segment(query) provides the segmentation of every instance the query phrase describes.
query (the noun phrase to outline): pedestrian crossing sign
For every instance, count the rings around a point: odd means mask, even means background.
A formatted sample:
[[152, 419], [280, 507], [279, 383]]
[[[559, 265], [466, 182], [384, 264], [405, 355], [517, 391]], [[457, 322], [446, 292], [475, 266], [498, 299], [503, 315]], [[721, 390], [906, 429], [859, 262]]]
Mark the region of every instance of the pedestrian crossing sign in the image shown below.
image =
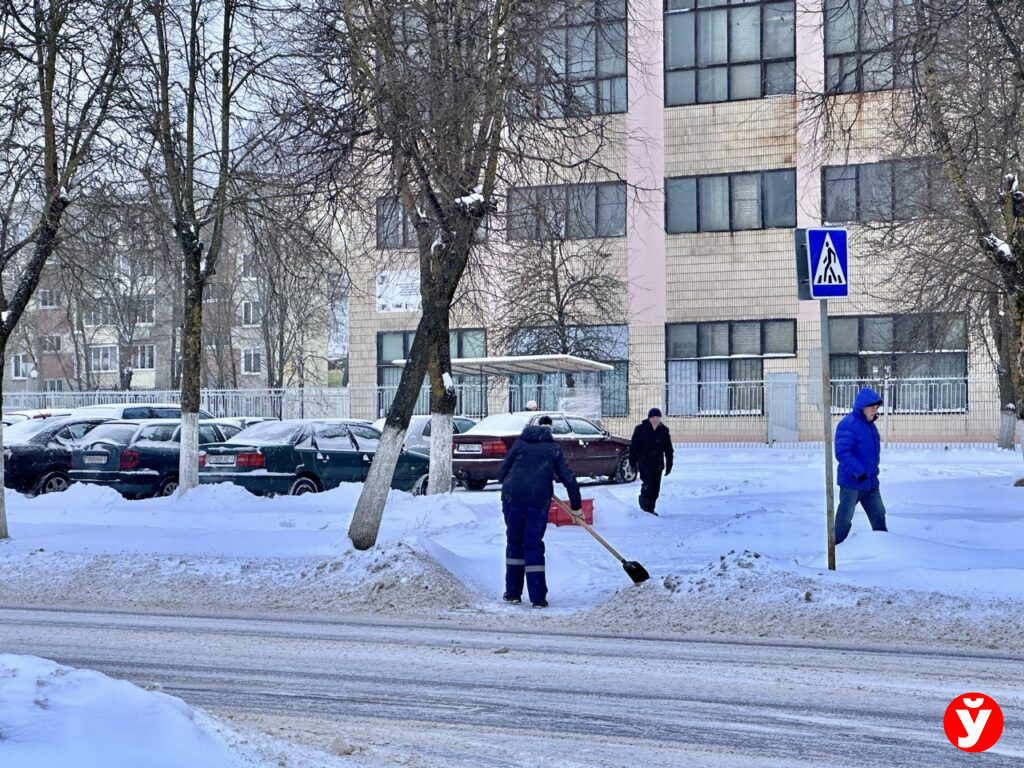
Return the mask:
[[814, 299], [824, 299], [847, 298], [849, 294], [848, 234], [846, 229], [838, 228], [810, 228], [806, 230], [810, 296]]

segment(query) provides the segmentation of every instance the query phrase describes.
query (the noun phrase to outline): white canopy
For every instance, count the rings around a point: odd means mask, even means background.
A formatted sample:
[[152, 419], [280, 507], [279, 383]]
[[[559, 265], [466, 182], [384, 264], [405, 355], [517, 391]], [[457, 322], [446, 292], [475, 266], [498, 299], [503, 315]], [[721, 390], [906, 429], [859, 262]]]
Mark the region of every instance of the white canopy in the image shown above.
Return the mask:
[[[466, 358], [452, 359], [452, 373], [466, 375], [506, 376], [520, 374], [538, 374], [568, 372], [598, 372], [615, 370], [612, 365], [564, 354], [550, 354], [548, 355]], [[404, 366], [407, 360], [393, 360], [394, 365]]]

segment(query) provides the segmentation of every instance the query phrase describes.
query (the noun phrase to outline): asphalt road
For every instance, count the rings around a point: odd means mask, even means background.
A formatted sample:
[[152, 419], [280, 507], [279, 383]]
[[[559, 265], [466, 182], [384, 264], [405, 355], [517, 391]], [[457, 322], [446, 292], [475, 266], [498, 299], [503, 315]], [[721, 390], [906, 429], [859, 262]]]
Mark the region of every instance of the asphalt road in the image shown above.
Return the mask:
[[[339, 737], [383, 761], [425, 766], [492, 768], [503, 766], [753, 766], [757, 767], [962, 766], [1021, 766], [1024, 761], [1024, 659], [981, 652], [976, 654], [644, 637], [571, 634], [480, 627], [466, 620], [430, 623], [387, 621], [217, 617], [0, 608], [0, 652], [33, 654], [144, 684], [159, 683], [163, 689], [215, 714], [320, 747]], [[1005, 715], [1005, 729], [1000, 743], [984, 754], [969, 756], [952, 747], [942, 732], [942, 715], [954, 696], [978, 690], [995, 698]]]

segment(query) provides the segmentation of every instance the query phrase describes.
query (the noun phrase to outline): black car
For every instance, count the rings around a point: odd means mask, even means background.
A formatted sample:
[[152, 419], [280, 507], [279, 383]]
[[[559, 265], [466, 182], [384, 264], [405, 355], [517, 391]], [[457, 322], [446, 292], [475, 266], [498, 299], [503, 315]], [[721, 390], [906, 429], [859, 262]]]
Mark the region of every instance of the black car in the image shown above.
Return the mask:
[[[88, 434], [72, 451], [70, 476], [72, 481], [110, 486], [128, 498], [172, 495], [177, 490], [180, 452], [180, 421], [167, 419], [110, 421]], [[199, 421], [199, 445], [204, 445], [222, 442], [243, 430], [229, 420], [204, 421]]]
[[[200, 454], [200, 483], [233, 482], [258, 495], [301, 494], [332, 489], [344, 482], [365, 482], [381, 435], [371, 424], [354, 420], [304, 419], [264, 422], [249, 428], [222, 444], [208, 446]], [[414, 452], [402, 450], [392, 480], [392, 488], [419, 494], [426, 491], [430, 457]]]
[[4, 486], [23, 493], [36, 494], [63, 491], [68, 487], [71, 452], [73, 444], [106, 420], [101, 417], [66, 417], [23, 421], [4, 428], [3, 434], [4, 450]]

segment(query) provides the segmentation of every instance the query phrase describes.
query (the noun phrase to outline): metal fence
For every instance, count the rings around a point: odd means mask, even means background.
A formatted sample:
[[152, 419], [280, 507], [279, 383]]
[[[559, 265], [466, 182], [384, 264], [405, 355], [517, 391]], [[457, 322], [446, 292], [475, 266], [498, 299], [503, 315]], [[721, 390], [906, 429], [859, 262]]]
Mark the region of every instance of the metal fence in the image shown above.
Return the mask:
[[[544, 410], [569, 410], [598, 419], [611, 432], [627, 436], [653, 405], [662, 409], [677, 441], [754, 445], [800, 445], [821, 440], [821, 398], [819, 378], [777, 373], [759, 381], [617, 384], [599, 387], [509, 387], [506, 379], [495, 378], [482, 384], [458, 384], [457, 414], [476, 418], [523, 408], [532, 399]], [[955, 379], [838, 380], [831, 383], [834, 423], [851, 408], [856, 393], [864, 386], [872, 386], [884, 399], [879, 427], [886, 442], [906, 444], [964, 444], [995, 443], [1006, 423], [993, 376]], [[385, 414], [395, 395], [395, 387], [355, 386], [348, 388], [322, 388], [202, 390], [201, 406], [218, 417], [255, 416], [286, 418], [348, 418], [377, 419]], [[179, 402], [178, 390], [92, 391], [88, 392], [7, 392], [3, 398], [4, 411], [28, 409], [71, 408], [104, 403]], [[416, 403], [416, 414], [429, 414], [429, 390], [424, 387]]]

